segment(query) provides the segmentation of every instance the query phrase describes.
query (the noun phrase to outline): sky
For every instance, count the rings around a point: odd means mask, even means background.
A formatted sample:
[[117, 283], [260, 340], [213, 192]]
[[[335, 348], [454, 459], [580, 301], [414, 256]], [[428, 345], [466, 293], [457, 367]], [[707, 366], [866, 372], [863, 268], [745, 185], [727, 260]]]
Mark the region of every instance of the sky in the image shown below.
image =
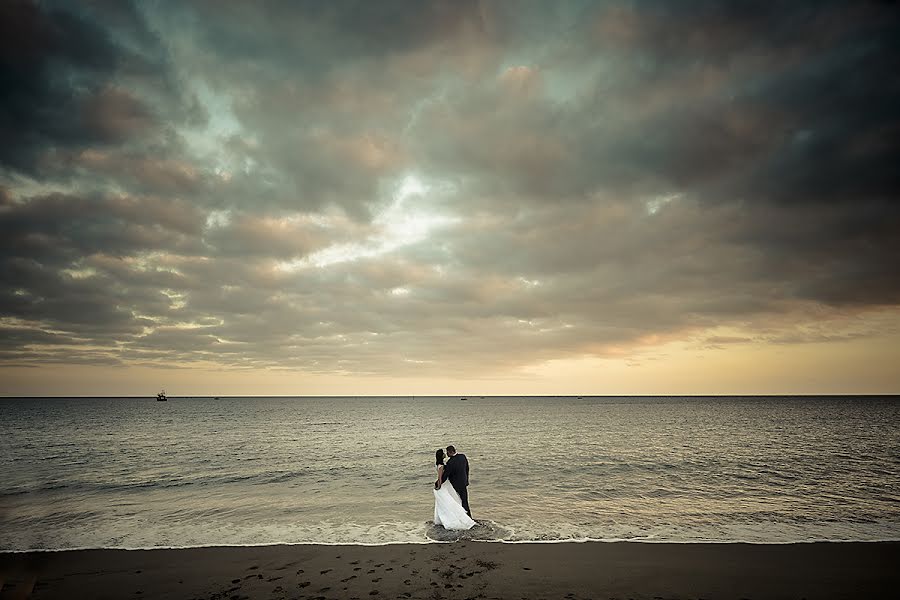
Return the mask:
[[444, 1], [232, 2], [42, 2], [8, 0], [0, 9], [0, 395], [152, 395], [163, 386], [173, 395], [669, 394], [900, 393], [900, 8], [893, 2]]

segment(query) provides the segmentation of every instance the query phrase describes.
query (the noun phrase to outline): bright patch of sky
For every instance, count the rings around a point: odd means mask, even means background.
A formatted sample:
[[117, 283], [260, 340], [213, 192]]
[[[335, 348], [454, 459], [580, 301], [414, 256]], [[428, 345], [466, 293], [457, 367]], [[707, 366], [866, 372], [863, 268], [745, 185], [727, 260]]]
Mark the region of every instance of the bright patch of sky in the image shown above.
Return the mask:
[[97, 275], [97, 271], [93, 268], [87, 267], [88, 268], [66, 269], [60, 271], [65, 274], [74, 279], [86, 279]]
[[185, 295], [176, 291], [169, 289], [165, 289], [160, 292], [168, 297], [170, 301], [170, 309], [177, 310], [186, 307]]
[[231, 98], [223, 94], [213, 91], [206, 82], [201, 80], [193, 82], [193, 92], [207, 112], [206, 127], [184, 129], [180, 132], [194, 155], [212, 158], [214, 170], [219, 175], [227, 178], [234, 170], [249, 171], [253, 165], [249, 159], [245, 159], [236, 164], [234, 159], [222, 151], [222, 140], [241, 132], [242, 128], [231, 108]]
[[[292, 271], [312, 266], [319, 267], [378, 256], [406, 246], [425, 241], [435, 229], [452, 225], [458, 222], [458, 218], [438, 213], [425, 202], [431, 193], [442, 193], [447, 187], [437, 183], [427, 183], [417, 175], [407, 175], [397, 185], [390, 203], [372, 220], [378, 233], [362, 241], [336, 244], [301, 259], [279, 263], [279, 269], [286, 271]], [[422, 207], [416, 206], [417, 199]]]
[[226, 209], [227, 210], [213, 210], [208, 214], [205, 225], [206, 229], [219, 228], [227, 227], [231, 221], [231, 211]]
[[672, 202], [682, 198], [684, 194], [678, 193], [671, 194], [658, 196], [646, 201], [645, 205], [648, 215], [656, 215], [662, 208]]
[[181, 276], [181, 272], [176, 268], [162, 263], [168, 255], [162, 252], [152, 251], [140, 253], [132, 257], [125, 258], [124, 261], [130, 265], [133, 270], [144, 272], [167, 272]]

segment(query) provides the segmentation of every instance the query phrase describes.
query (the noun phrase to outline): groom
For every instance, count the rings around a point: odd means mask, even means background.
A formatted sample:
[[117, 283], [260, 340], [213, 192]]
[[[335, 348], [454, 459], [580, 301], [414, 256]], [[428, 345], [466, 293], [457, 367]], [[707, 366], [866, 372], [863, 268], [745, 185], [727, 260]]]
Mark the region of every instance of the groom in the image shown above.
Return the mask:
[[471, 519], [471, 512], [468, 502], [467, 487], [469, 483], [469, 465], [466, 456], [461, 453], [457, 453], [454, 446], [450, 445], [445, 449], [449, 458], [444, 468], [441, 483], [449, 479], [452, 486], [459, 496], [463, 507]]

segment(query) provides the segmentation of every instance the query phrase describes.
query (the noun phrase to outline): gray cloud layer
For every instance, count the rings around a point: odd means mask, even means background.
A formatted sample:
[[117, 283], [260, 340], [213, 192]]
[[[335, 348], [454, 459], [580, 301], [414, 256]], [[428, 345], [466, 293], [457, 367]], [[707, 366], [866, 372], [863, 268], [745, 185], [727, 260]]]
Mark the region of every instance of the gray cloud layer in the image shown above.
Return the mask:
[[[712, 337], [709, 344], [822, 340], [816, 323], [900, 305], [898, 180], [900, 15], [894, 3], [442, 2], [90, 3], [74, 9], [69, 3], [13, 1], [0, 6], [0, 346], [0, 362], [13, 364], [142, 362], [169, 365], [206, 361], [236, 367], [281, 367], [320, 373], [479, 373], [557, 358], [618, 354], [626, 349], [734, 326], [751, 337]], [[874, 333], [863, 321], [833, 334], [837, 339]]]

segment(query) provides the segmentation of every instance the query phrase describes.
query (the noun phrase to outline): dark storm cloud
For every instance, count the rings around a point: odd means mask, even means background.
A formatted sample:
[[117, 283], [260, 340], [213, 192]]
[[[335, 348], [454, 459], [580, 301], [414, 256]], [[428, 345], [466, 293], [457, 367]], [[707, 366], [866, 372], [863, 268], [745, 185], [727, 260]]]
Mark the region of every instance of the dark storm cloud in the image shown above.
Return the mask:
[[105, 88], [121, 60], [122, 52], [99, 25], [77, 14], [24, 1], [3, 2], [0, 9], [0, 134], [4, 141], [0, 155], [3, 164], [25, 170], [33, 169], [42, 152], [53, 147], [74, 147], [115, 140], [138, 127], [149, 117], [140, 103], [125, 92]]
[[28, 250], [28, 255], [41, 254], [45, 262], [65, 261], [100, 252], [115, 255], [131, 254], [139, 250], [180, 249], [188, 251], [199, 245], [195, 237], [201, 232], [202, 222], [196, 210], [183, 201], [150, 197], [80, 197], [55, 194], [29, 199], [23, 203], [0, 208], [0, 244], [6, 255], [12, 255], [19, 251]]
[[[645, 54], [631, 54], [628, 60], [635, 74], [633, 87], [624, 87], [626, 98], [650, 98], [657, 91], [674, 95], [640, 127], [651, 134], [643, 138], [633, 137], [625, 152], [635, 152], [634, 162], [663, 173], [675, 184], [696, 185], [728, 177], [729, 191], [764, 200], [788, 202], [854, 202], [861, 199], [893, 199], [898, 187], [897, 170], [890, 167], [897, 155], [897, 101], [900, 96], [900, 82], [895, 65], [900, 47], [896, 7], [871, 3], [791, 3], [759, 5], [755, 3], [700, 3], [696, 11], [675, 10], [673, 5], [642, 7], [623, 28], [625, 43], [609, 50], [625, 54], [635, 49], [649, 54], [650, 67], [640, 69]], [[601, 32], [606, 17], [600, 14]]]
[[900, 11], [891, 3], [441, 2], [92, 3], [82, 7], [16, 1], [4, 4], [0, 120], [4, 140], [0, 186], [0, 329], [4, 362], [215, 363], [237, 367], [280, 367], [320, 373], [476, 373], [583, 355], [621, 356], [673, 340], [694, 340], [699, 347], [855, 339], [897, 327], [896, 319], [866, 316], [900, 305], [898, 172]]

